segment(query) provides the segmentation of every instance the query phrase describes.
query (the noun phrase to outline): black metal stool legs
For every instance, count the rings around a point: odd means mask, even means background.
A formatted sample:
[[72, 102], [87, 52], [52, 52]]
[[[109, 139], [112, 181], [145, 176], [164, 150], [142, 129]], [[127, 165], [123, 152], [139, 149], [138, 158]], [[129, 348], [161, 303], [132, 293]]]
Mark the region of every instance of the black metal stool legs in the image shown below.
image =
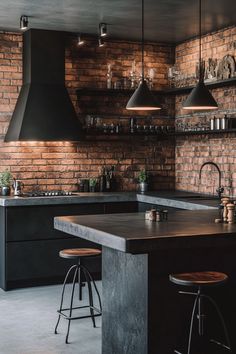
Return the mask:
[[90, 313], [94, 329], [96, 326], [94, 314], [94, 310], [93, 307], [94, 309], [93, 298], [92, 293], [91, 282], [86, 269], [84, 268], [83, 267], [83, 271], [85, 275], [86, 280], [88, 287], [89, 303], [89, 305]]
[[79, 291], [79, 300], [82, 301], [82, 288], [84, 285], [82, 281], [81, 272], [81, 268], [79, 268], [78, 273], [78, 277]]
[[202, 295], [202, 297], [206, 298], [212, 304], [215, 309], [217, 313], [223, 328], [224, 333], [225, 337], [225, 338], [227, 345], [224, 344], [220, 342], [213, 339], [211, 339], [211, 342], [215, 342], [214, 343], [223, 347], [228, 350], [232, 351], [229, 337], [228, 333], [223, 316], [218, 306], [214, 300], [210, 297], [206, 295]]
[[194, 317], [198, 303], [199, 300], [201, 295], [199, 290], [195, 299], [192, 312], [190, 325], [189, 336], [188, 343], [188, 347], [187, 354], [190, 354], [191, 349], [192, 333], [193, 329]]
[[[193, 306], [191, 317], [189, 333], [188, 344], [187, 354], [191, 354], [191, 347], [192, 339], [193, 325], [196, 312], [198, 311], [197, 315], [198, 323], [198, 328], [199, 336], [203, 336], [204, 334], [204, 318], [205, 316], [202, 311], [202, 299], [204, 298], [210, 302], [215, 310], [219, 318], [221, 324], [223, 328], [226, 344], [222, 343], [219, 341], [212, 339], [210, 341], [228, 350], [232, 352], [231, 346], [228, 333], [227, 330], [224, 319], [219, 308], [216, 303], [210, 296], [202, 294], [201, 291], [200, 286], [197, 293], [180, 292], [180, 293], [189, 295], [193, 295], [196, 296]], [[176, 351], [174, 352], [178, 353], [180, 352]]]
[[73, 279], [72, 289], [71, 298], [69, 313], [68, 322], [67, 334], [66, 335], [66, 341], [65, 339], [66, 344], [68, 344], [68, 340], [70, 327], [72, 314], [73, 306], [74, 293], [76, 281], [77, 276], [79, 267], [76, 267]]
[[[102, 312], [101, 301], [99, 293], [96, 285], [90, 273], [86, 267], [80, 264], [80, 261], [78, 261], [78, 264], [71, 267], [67, 273], [64, 281], [63, 286], [61, 298], [60, 307], [58, 311], [59, 314], [57, 323], [55, 329], [55, 334], [57, 334], [57, 330], [60, 320], [61, 316], [68, 320], [68, 324], [66, 337], [65, 341], [68, 345], [68, 340], [70, 328], [71, 320], [86, 318], [91, 317], [94, 328], [95, 326], [96, 328], [95, 317], [100, 316]], [[75, 287], [78, 280], [79, 292], [79, 298], [80, 294], [81, 281], [80, 283], [82, 273], [83, 274], [88, 285], [89, 305], [83, 306], [73, 307]], [[64, 296], [66, 286], [69, 275], [74, 268], [74, 272], [72, 286], [70, 301], [70, 305], [69, 308], [63, 308]], [[73, 317], [72, 314], [73, 310], [82, 308], [89, 308], [90, 312], [90, 315], [79, 316]], [[99, 309], [94, 306], [92, 287], [92, 283], [96, 292], [99, 303]], [[68, 316], [64, 311], [69, 311]]]
[[70, 273], [73, 270], [71, 269], [77, 268], [77, 265], [72, 265], [74, 266], [71, 266], [66, 275], [64, 281], [63, 285], [61, 298], [60, 307], [58, 311], [59, 314], [57, 323], [55, 328], [54, 333], [57, 334], [57, 329], [60, 321], [62, 308], [64, 299], [65, 288], [67, 281], [68, 278]]
[[88, 276], [92, 283], [96, 292], [99, 303], [99, 311], [102, 312], [102, 307], [101, 298], [99, 292], [97, 288], [97, 286], [92, 276], [91, 275], [91, 274], [85, 266], [84, 265], [82, 266], [85, 271], [86, 271]]

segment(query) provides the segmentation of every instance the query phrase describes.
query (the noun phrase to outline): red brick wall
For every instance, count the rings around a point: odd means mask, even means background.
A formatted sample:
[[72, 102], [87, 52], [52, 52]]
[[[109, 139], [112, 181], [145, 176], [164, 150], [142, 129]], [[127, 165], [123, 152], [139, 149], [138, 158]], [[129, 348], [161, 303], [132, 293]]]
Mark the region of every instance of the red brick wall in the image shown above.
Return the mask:
[[[212, 161], [218, 164], [223, 173], [222, 184], [227, 187], [226, 194], [236, 194], [236, 134], [223, 134], [221, 135], [207, 135], [183, 137], [176, 138], [176, 188], [181, 190], [196, 191], [210, 193], [214, 193], [217, 183], [218, 185], [217, 175], [214, 168], [207, 168], [203, 174], [201, 184], [199, 180], [199, 171], [202, 163], [208, 161]], [[206, 113], [192, 113], [181, 109], [181, 105], [187, 95], [180, 95], [176, 97], [176, 123], [182, 122], [192, 124], [197, 124], [204, 121], [207, 125], [213, 116], [221, 118], [226, 114], [232, 117], [236, 117], [236, 88], [232, 86], [214, 89], [212, 92], [219, 105], [219, 110]], [[236, 27], [232, 27], [208, 35], [203, 38], [203, 59], [211, 58], [218, 59], [222, 59], [224, 55], [228, 54], [236, 56]], [[196, 62], [198, 59], [198, 40], [192, 40], [182, 43], [176, 47], [176, 62], [182, 70], [190, 75], [194, 73]]]
[[[174, 145], [172, 141], [160, 141], [156, 138], [147, 140], [140, 138], [108, 140], [102, 141], [91, 141], [75, 143], [65, 142], [56, 143], [48, 142], [18, 142], [4, 143], [3, 141], [20, 89], [22, 81], [22, 35], [13, 33], [0, 33], [0, 172], [8, 167], [15, 177], [24, 181], [25, 189], [29, 190], [38, 185], [40, 189], [55, 189], [76, 190], [78, 178], [98, 176], [103, 165], [116, 165], [116, 176], [121, 190], [132, 190], [136, 188], [135, 179], [139, 170], [145, 166], [152, 176], [152, 187], [159, 189], [174, 188]], [[66, 55], [66, 82], [76, 110], [81, 113], [75, 91], [79, 87], [106, 87], [106, 71], [108, 62], [114, 64], [116, 69], [115, 76], [126, 75], [131, 66], [133, 59], [140, 61], [140, 45], [135, 43], [109, 42], [105, 48], [98, 48], [93, 40], [86, 44], [82, 49], [77, 47], [75, 38], [69, 37]], [[173, 51], [170, 46], [160, 46], [152, 44], [145, 46], [147, 66], [157, 69], [156, 78], [154, 84], [155, 88], [166, 86], [166, 77], [167, 67], [173, 60]], [[124, 110], [121, 105], [119, 113]], [[160, 117], [160, 122], [164, 121]]]

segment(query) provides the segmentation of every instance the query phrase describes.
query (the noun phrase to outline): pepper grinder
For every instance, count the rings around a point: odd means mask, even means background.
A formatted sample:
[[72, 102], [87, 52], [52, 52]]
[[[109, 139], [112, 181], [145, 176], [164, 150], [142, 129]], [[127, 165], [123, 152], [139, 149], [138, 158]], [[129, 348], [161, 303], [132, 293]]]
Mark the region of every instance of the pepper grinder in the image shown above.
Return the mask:
[[228, 218], [228, 223], [230, 224], [234, 223], [234, 215], [235, 205], [232, 203], [228, 203], [227, 206], [228, 215], [227, 220]]
[[223, 212], [223, 222], [227, 223], [228, 219], [228, 213], [227, 204], [229, 204], [230, 198], [226, 197], [225, 197], [221, 199], [221, 201], [224, 207]]

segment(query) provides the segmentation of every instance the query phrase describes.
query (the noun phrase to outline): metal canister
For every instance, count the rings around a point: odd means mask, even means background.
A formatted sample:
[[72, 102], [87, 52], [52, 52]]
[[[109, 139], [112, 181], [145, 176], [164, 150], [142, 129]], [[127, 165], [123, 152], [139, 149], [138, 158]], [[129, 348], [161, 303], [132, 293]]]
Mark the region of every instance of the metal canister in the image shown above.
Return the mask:
[[210, 130], [214, 130], [215, 128], [215, 118], [211, 118], [210, 121]]
[[218, 130], [220, 129], [220, 118], [215, 118], [215, 129]]
[[224, 117], [220, 119], [220, 129], [224, 130], [228, 129], [228, 118], [226, 117]]

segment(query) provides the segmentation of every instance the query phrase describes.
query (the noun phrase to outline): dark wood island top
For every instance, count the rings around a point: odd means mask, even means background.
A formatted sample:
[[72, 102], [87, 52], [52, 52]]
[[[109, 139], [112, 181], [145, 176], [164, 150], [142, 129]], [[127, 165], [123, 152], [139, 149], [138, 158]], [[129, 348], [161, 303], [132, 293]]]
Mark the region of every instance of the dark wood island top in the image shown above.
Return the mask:
[[[169, 213], [168, 221], [156, 222], [145, 220], [144, 213], [137, 213], [55, 217], [54, 222], [55, 228], [66, 233], [94, 242], [102, 246], [102, 283], [103, 305], [102, 328], [102, 354], [172, 354], [176, 348], [184, 352], [183, 344], [187, 342], [186, 327], [188, 323], [192, 300], [181, 297], [178, 293], [178, 288], [169, 282], [169, 274], [207, 270], [224, 272], [229, 276], [229, 280], [225, 286], [220, 289], [212, 289], [212, 295], [220, 306], [225, 316], [233, 348], [236, 348], [236, 342], [234, 332], [235, 325], [236, 269], [235, 257], [236, 251], [236, 224], [215, 223], [215, 219], [219, 217], [217, 209], [213, 210], [174, 211]], [[210, 318], [210, 326], [214, 327], [214, 318]]]
[[214, 221], [218, 216], [218, 210], [202, 211], [178, 211], [170, 213], [168, 221], [156, 222], [146, 221], [143, 213], [118, 214], [56, 217], [54, 221], [55, 228], [66, 233], [91, 241], [106, 247], [129, 253], [145, 253], [165, 248], [198, 247], [204, 242], [204, 247], [215, 245], [221, 245], [223, 241], [229, 244], [236, 244], [236, 224], [215, 223]]

